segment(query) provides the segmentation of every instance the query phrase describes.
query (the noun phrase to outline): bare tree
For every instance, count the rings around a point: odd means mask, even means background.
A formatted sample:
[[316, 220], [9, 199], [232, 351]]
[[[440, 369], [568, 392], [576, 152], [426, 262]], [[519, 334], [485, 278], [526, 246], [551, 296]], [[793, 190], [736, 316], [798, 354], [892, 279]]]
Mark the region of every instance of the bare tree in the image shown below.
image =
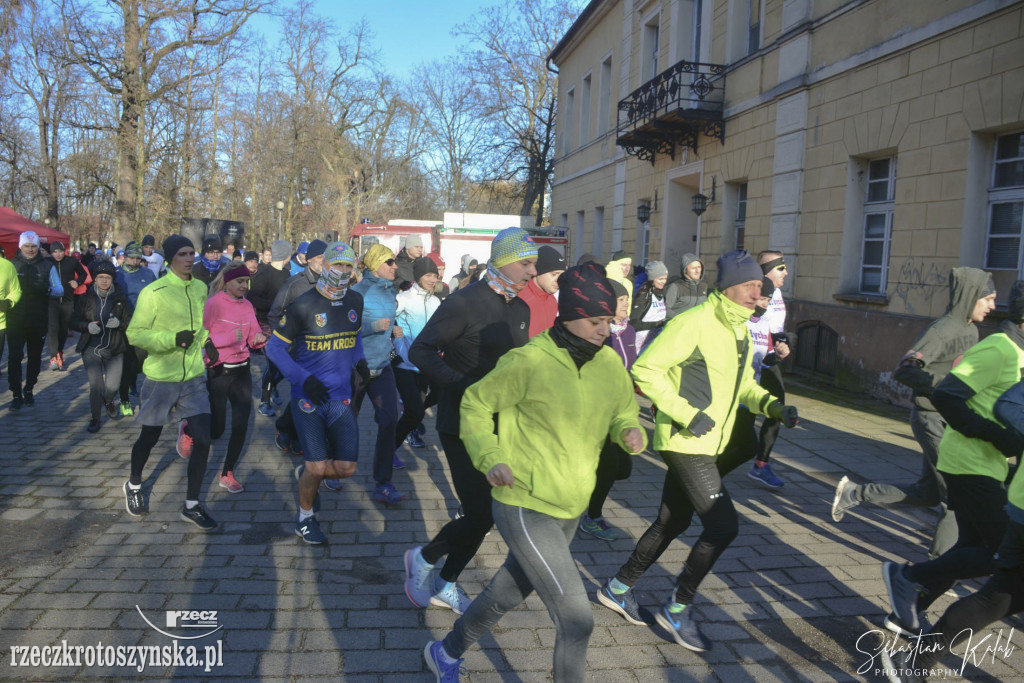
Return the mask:
[[[191, 49], [214, 47], [234, 38], [251, 16], [267, 4], [261, 0], [107, 0], [107, 14], [101, 15], [83, 0], [59, 0], [69, 55], [100, 85], [121, 100], [117, 137], [118, 165], [115, 222], [122, 231], [139, 231], [137, 212], [142, 200], [147, 163], [144, 144], [145, 115], [150, 104], [181, 86], [188, 77], [208, 76], [216, 67], [217, 61], [212, 59], [200, 71], [166, 77], [165, 61]], [[109, 13], [116, 15], [113, 21], [103, 19]]]
[[573, 0], [511, 0], [507, 3], [486, 8], [468, 22], [458, 27], [457, 32], [472, 39], [470, 46], [463, 56], [466, 67], [472, 74], [482, 93], [483, 105], [496, 126], [498, 162], [493, 171], [493, 177], [523, 182], [522, 216], [536, 212], [536, 225], [542, 225], [545, 196], [553, 169], [557, 76], [546, 67], [547, 56], [571, 25], [578, 13]]

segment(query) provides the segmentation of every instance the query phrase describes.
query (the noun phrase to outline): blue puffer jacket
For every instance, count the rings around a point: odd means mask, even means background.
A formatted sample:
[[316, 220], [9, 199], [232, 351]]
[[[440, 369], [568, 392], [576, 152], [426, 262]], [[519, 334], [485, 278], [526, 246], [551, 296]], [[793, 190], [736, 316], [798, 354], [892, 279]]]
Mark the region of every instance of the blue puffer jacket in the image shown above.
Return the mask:
[[[361, 281], [351, 288], [362, 295], [364, 300], [362, 320], [362, 327], [360, 333], [367, 362], [370, 369], [375, 370], [387, 367], [390, 362], [389, 357], [392, 349], [391, 334], [395, 321], [397, 305], [396, 298], [397, 293], [392, 282], [367, 272]], [[377, 331], [377, 321], [386, 317], [390, 322], [384, 331]]]
[[122, 266], [116, 269], [115, 282], [126, 295], [130, 303], [132, 311], [134, 310], [137, 304], [139, 294], [145, 286], [157, 280], [156, 276], [151, 269], [145, 266], [141, 266], [133, 272], [129, 272]]

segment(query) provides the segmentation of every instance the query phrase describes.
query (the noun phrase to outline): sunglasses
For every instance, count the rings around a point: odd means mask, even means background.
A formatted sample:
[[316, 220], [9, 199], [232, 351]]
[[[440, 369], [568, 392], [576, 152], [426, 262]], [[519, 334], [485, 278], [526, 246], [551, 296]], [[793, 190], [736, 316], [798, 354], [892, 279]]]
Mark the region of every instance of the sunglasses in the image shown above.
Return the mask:
[[392, 258], [385, 261], [385, 265], [391, 266], [395, 266], [396, 260]]
[[775, 270], [780, 271], [786, 271], [788, 267], [784, 264], [781, 265], [777, 266], [776, 265]]

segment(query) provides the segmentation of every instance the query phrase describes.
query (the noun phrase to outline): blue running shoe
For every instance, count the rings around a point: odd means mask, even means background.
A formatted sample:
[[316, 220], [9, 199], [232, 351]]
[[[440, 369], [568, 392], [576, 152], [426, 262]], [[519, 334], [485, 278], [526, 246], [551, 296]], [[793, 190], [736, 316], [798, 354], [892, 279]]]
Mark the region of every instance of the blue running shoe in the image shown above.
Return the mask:
[[778, 489], [784, 487], [784, 482], [773, 473], [770, 463], [765, 463], [763, 467], [758, 467], [756, 463], [751, 466], [751, 468], [748, 473], [748, 477], [758, 482], [771, 489]]
[[629, 622], [636, 625], [647, 625], [647, 622], [641, 617], [638, 605], [631, 589], [621, 594], [615, 594], [610, 587], [610, 581], [606, 581], [596, 594], [599, 602], [610, 609], [619, 613]]
[[276, 415], [276, 412], [272, 404], [268, 402], [261, 402], [258, 407], [257, 412], [261, 415], [271, 417]]
[[387, 504], [395, 504], [405, 500], [405, 495], [398, 493], [392, 483], [387, 483], [376, 486], [373, 495], [373, 500]]
[[426, 445], [423, 439], [414, 431], [409, 433], [405, 439], [405, 441], [410, 447], [417, 448], [425, 448]]
[[427, 644], [424, 649], [424, 655], [427, 665], [434, 674], [436, 683], [458, 683], [461, 673], [465, 672], [461, 665], [464, 660], [460, 659], [452, 661], [443, 651], [442, 641], [434, 641]]
[[327, 538], [320, 528], [315, 516], [313, 516], [297, 523], [295, 529], [295, 533], [307, 544], [317, 545], [326, 543]]
[[670, 612], [666, 603], [659, 611], [656, 616], [656, 622], [671, 635], [677, 643], [686, 648], [698, 652], [704, 652], [710, 649], [711, 643], [700, 630], [694, 619], [694, 610], [690, 607], [685, 608], [679, 613]]
[[324, 488], [329, 491], [338, 491], [342, 490], [343, 485], [340, 479], [336, 479], [324, 478], [321, 483]]
[[436, 606], [451, 608], [456, 614], [461, 615], [468, 609], [472, 601], [461, 587], [456, 582], [447, 582], [441, 590], [434, 593], [430, 598], [430, 604]]

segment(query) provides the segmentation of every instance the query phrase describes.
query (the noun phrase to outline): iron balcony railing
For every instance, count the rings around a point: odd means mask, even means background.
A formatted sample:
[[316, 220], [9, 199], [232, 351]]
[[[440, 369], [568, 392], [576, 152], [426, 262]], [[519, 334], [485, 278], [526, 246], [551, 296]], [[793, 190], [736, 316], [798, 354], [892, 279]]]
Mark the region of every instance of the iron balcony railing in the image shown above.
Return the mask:
[[655, 152], [674, 154], [675, 144], [683, 144], [696, 150], [697, 140], [701, 133], [724, 141], [723, 110], [726, 66], [682, 60], [645, 83], [619, 102], [617, 116], [617, 142], [631, 153], [653, 161]]

